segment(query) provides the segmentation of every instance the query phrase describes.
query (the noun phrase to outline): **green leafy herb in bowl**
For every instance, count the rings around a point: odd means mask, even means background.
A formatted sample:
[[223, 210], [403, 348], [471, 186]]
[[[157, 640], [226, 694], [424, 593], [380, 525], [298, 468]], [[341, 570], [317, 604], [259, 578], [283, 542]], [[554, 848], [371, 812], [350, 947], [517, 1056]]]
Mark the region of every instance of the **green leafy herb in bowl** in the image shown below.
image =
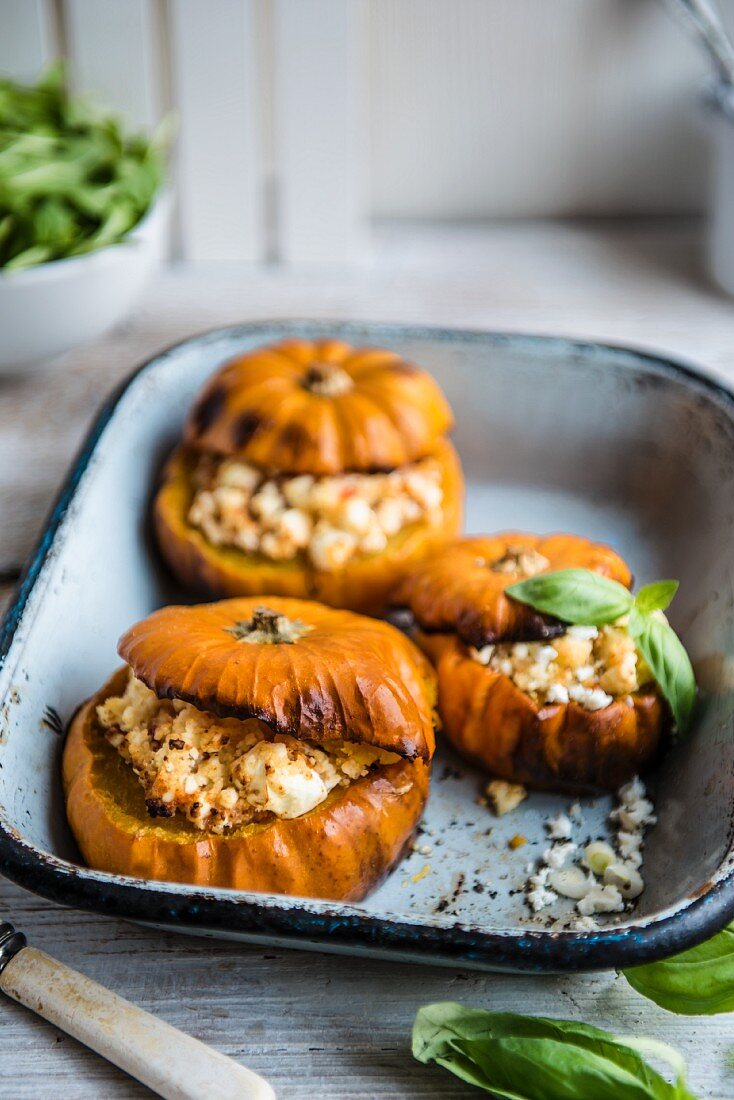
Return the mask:
[[163, 139], [127, 135], [116, 118], [69, 94], [62, 64], [56, 64], [33, 85], [24, 85], [5, 79], [0, 81], [0, 269], [11, 271], [84, 254], [122, 241], [149, 211], [164, 181], [165, 155]]
[[32, 87], [0, 79], [0, 333], [0, 374], [15, 374], [59, 362], [59, 355], [99, 336], [127, 314], [165, 254], [169, 201], [164, 187], [165, 143], [162, 133], [154, 139], [127, 135], [115, 118], [68, 94], [63, 67], [55, 65]]

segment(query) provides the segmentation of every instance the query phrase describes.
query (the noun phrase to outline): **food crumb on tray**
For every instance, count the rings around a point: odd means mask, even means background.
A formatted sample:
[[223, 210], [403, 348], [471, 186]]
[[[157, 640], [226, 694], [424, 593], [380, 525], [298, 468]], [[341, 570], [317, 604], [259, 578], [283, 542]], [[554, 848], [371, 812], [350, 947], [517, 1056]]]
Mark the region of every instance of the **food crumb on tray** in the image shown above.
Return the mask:
[[598, 927], [593, 914], [623, 912], [645, 890], [641, 872], [645, 829], [656, 823], [653, 805], [641, 780], [636, 776], [617, 791], [618, 806], [609, 814], [609, 821], [617, 828], [613, 845], [601, 840], [592, 841], [582, 847], [572, 840], [573, 822], [581, 823], [580, 805], [576, 803], [570, 807], [568, 814], [560, 813], [545, 824], [551, 843], [533, 868], [525, 884], [525, 898], [532, 912], [536, 914], [561, 898], [573, 900], [579, 917], [573, 924], [574, 930], [587, 931]]
[[489, 804], [495, 816], [501, 816], [514, 810], [528, 795], [527, 789], [521, 784], [510, 783], [503, 780], [494, 779], [487, 784], [485, 790], [486, 799], [481, 800], [482, 804]]

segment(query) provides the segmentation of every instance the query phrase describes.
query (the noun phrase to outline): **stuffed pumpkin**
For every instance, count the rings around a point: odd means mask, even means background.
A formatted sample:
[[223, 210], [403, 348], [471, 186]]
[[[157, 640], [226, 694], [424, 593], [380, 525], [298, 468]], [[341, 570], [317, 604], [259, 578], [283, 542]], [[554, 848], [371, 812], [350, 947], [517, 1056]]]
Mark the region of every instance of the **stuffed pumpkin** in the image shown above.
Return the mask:
[[154, 523], [160, 547], [172, 570], [187, 588], [212, 596], [274, 594], [319, 600], [328, 604], [376, 614], [385, 612], [397, 584], [416, 563], [459, 534], [462, 516], [463, 480], [458, 456], [446, 436], [454, 423], [450, 409], [437, 384], [427, 373], [390, 350], [354, 347], [336, 340], [291, 339], [246, 354], [224, 365], [205, 386], [186, 421], [183, 441], [168, 461], [154, 505]]
[[497, 778], [547, 789], [582, 792], [598, 788], [615, 789], [650, 763], [656, 752], [668, 713], [652, 674], [622, 620], [601, 626], [569, 625], [544, 615], [507, 595], [506, 588], [530, 576], [572, 568], [590, 570], [630, 588], [632, 579], [627, 565], [612, 549], [569, 534], [542, 536], [508, 531], [498, 535], [458, 540], [418, 568], [403, 586], [402, 598], [413, 614], [417, 630], [416, 638], [435, 663], [439, 688], [439, 709], [445, 734], [462, 755]]
[[64, 748], [63, 775], [68, 820], [88, 865], [115, 873], [211, 886], [347, 900], [364, 898], [399, 861], [414, 832], [426, 801], [434, 739], [435, 676], [429, 662], [406, 637], [388, 624], [307, 601], [268, 597], [266, 606], [245, 597], [202, 606], [163, 608], [125, 632], [118, 647], [125, 664], [74, 716]]

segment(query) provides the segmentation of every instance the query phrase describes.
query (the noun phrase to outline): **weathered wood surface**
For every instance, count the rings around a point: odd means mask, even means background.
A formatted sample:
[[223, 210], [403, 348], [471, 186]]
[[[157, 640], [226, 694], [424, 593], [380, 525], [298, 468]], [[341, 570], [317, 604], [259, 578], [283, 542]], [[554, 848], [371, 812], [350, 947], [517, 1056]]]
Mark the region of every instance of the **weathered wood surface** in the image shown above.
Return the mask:
[[[25, 382], [0, 382], [0, 575], [17, 569], [30, 550], [64, 471], [102, 400], [133, 367], [152, 352], [195, 331], [223, 323], [276, 316], [319, 316], [408, 321], [572, 334], [666, 350], [695, 360], [717, 375], [734, 381], [734, 316], [731, 303], [707, 287], [698, 269], [698, 238], [694, 231], [670, 226], [601, 228], [541, 225], [468, 232], [462, 229], [385, 239], [371, 268], [317, 272], [181, 270], [161, 278], [134, 319], [103, 341], [70, 357], [52, 376]], [[0, 885], [0, 912], [14, 920], [34, 944], [269, 1077], [283, 1100], [456, 1097], [479, 1095], [440, 1071], [420, 1067], [409, 1055], [410, 1025], [417, 1006], [433, 999], [457, 999], [474, 1005], [571, 1017], [623, 1032], [652, 1035], [676, 1044], [688, 1059], [694, 1093], [713, 1100], [734, 1096], [734, 1072], [726, 1063], [734, 1042], [734, 1016], [692, 1020], [671, 1016], [645, 1001], [612, 974], [532, 979], [391, 964], [182, 938], [55, 907], [6, 882]], [[148, 1092], [17, 1005], [0, 1003], [0, 1098], [30, 1100], [54, 1093], [69, 1100], [146, 1096]]]

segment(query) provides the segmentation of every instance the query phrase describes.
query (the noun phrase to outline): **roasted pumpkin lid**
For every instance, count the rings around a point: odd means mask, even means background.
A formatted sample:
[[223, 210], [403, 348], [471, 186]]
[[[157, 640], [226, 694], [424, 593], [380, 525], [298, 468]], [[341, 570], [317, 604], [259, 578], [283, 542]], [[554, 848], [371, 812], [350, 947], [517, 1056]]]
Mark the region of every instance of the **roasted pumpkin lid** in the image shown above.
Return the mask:
[[576, 568], [591, 570], [629, 587], [633, 581], [630, 570], [621, 557], [609, 547], [571, 534], [538, 535], [518, 532], [503, 532], [495, 535], [465, 538], [450, 544], [423, 563], [408, 578], [402, 587], [400, 597], [423, 630], [456, 633], [467, 644], [479, 647], [504, 640], [521, 641], [539, 640], [559, 635], [565, 626], [504, 594], [507, 587], [537, 573]]
[[205, 605], [164, 607], [130, 628], [120, 639], [118, 651], [137, 677], [162, 698], [178, 698], [222, 717], [259, 718], [278, 732], [318, 743], [336, 739], [368, 743], [407, 758], [431, 759], [434, 749], [433, 711], [435, 700], [435, 677], [429, 662], [399, 630], [384, 622], [303, 600], [271, 597], [229, 599]]
[[343, 472], [392, 469], [428, 456], [453, 424], [452, 412], [436, 382], [424, 371], [388, 349], [355, 348], [341, 341], [288, 339], [231, 360], [212, 376], [195, 402], [185, 428], [184, 441], [193, 448], [237, 458], [280, 473], [330, 475]]

